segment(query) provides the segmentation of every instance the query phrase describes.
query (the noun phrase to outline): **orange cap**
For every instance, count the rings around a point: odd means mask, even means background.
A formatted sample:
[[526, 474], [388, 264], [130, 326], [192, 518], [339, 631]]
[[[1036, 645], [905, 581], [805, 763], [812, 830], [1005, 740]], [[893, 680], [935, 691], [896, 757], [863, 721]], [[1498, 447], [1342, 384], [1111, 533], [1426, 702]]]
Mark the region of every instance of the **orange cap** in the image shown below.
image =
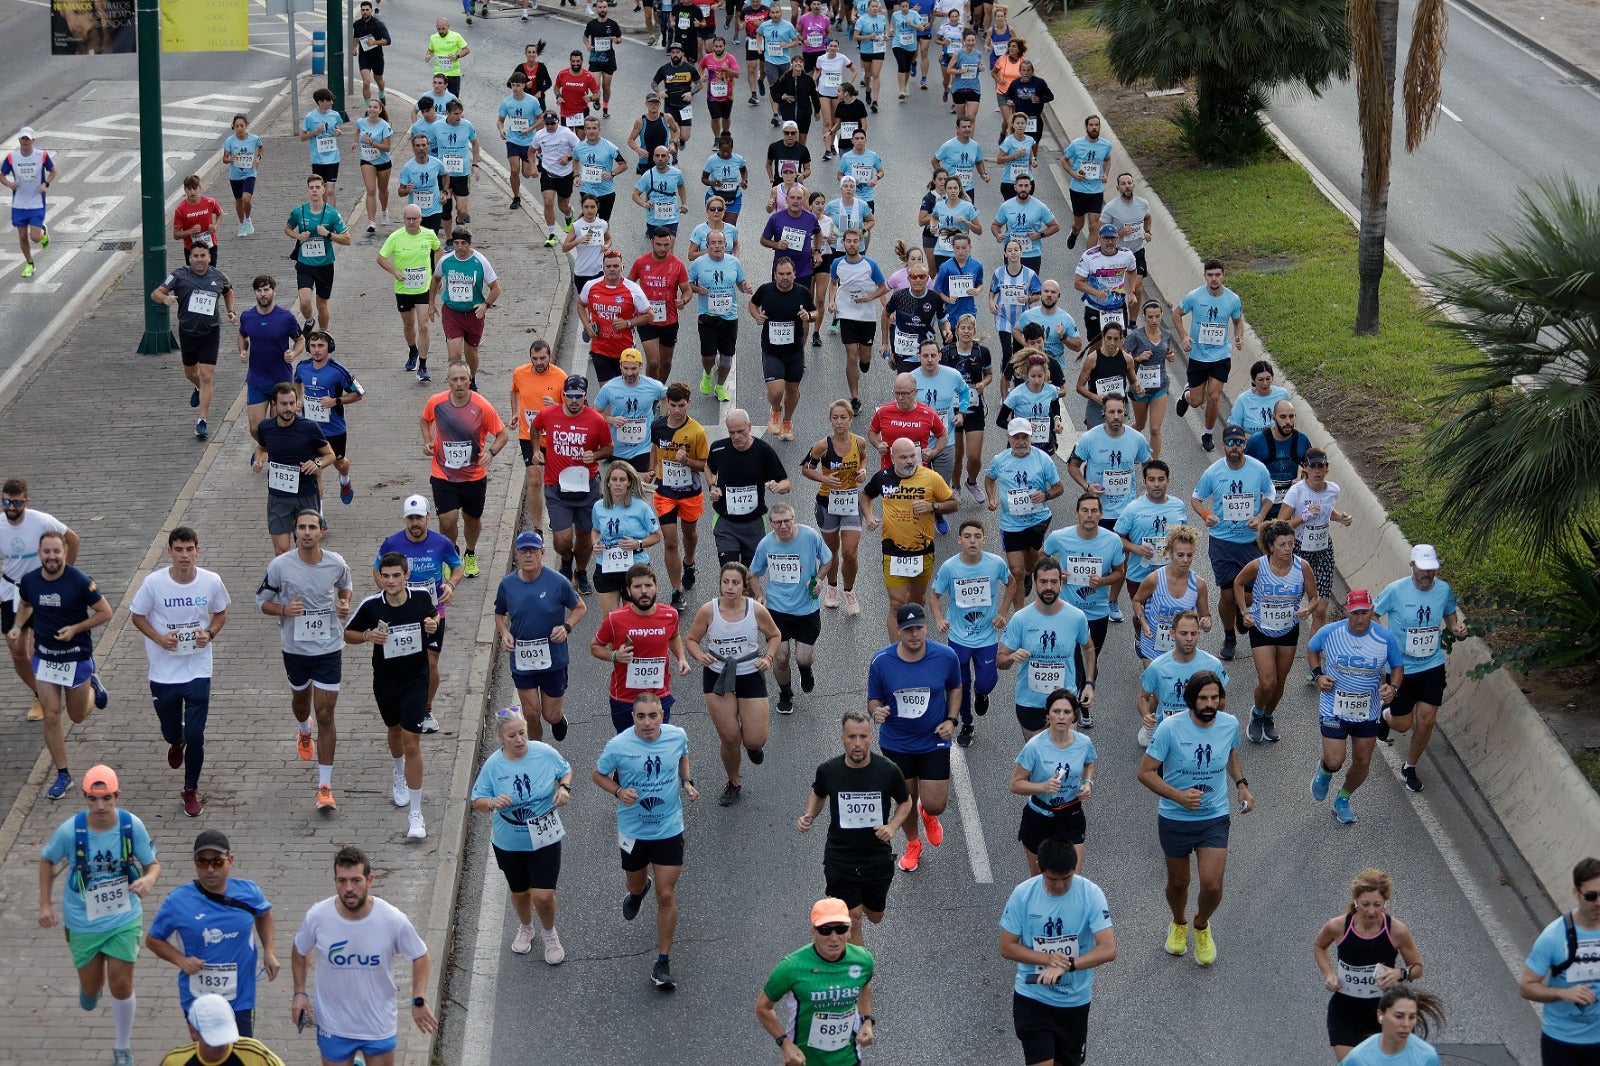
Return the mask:
[[90, 768], [86, 773], [83, 779], [83, 790], [86, 795], [106, 795], [120, 792], [117, 774], [108, 766], [99, 764]]
[[828, 897], [817, 901], [814, 905], [811, 912], [811, 923], [813, 927], [821, 926], [835, 922], [851, 923], [852, 919], [849, 907], [841, 898]]

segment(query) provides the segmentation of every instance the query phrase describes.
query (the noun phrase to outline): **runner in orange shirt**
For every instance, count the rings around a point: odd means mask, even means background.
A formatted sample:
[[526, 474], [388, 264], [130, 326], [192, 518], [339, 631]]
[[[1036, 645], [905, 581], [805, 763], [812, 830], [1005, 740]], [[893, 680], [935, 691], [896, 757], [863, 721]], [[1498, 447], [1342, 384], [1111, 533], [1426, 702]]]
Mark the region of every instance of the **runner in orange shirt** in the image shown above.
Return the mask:
[[542, 409], [562, 403], [562, 388], [567, 376], [566, 371], [553, 363], [552, 353], [547, 342], [535, 337], [530, 346], [528, 364], [517, 367], [512, 373], [510, 409], [518, 426], [519, 444], [525, 466], [525, 496], [531, 529], [542, 529], [545, 512], [542, 487], [543, 472], [535, 466], [530, 431], [533, 420]]
[[[475, 552], [486, 500], [488, 462], [508, 444], [509, 431], [489, 400], [471, 390], [471, 372], [465, 360], [451, 360], [447, 373], [448, 390], [429, 398], [419, 419], [424, 453], [433, 460], [430, 481], [441, 534], [455, 544], [459, 512], [465, 512], [466, 547], [462, 559], [466, 578], [476, 578], [480, 572]], [[489, 439], [485, 455], [485, 437]]]

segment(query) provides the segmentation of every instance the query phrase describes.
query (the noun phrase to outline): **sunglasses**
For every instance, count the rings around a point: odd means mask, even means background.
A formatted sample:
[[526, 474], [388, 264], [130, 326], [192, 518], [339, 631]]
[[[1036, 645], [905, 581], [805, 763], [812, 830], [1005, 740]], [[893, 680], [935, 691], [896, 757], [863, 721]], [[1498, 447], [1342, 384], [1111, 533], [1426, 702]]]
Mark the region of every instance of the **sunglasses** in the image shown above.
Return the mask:
[[1587, 902], [1595, 902], [1600, 899], [1600, 891], [1579, 892], [1580, 897]]
[[207, 858], [199, 856], [194, 856], [194, 865], [199, 868], [222, 869], [226, 864], [227, 860], [226, 856], [220, 856], [213, 858]]
[[8, 499], [0, 499], [0, 507], [9, 508], [20, 508], [25, 506], [27, 501], [22, 499]]
[[831, 923], [814, 927], [817, 933], [825, 936], [842, 935], [846, 935], [849, 933], [851, 926], [845, 923]]
[[1224, 440], [1225, 446], [1241, 446], [1245, 445], [1246, 441], [1244, 438], [1232, 438]]

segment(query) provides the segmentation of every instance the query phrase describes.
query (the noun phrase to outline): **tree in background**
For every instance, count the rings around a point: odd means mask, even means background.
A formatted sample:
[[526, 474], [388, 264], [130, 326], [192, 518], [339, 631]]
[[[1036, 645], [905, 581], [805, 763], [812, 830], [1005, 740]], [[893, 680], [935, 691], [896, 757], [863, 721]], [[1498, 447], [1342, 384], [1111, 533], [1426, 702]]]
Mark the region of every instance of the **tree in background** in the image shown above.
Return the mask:
[[[1356, 92], [1363, 161], [1357, 265], [1359, 284], [1355, 329], [1356, 335], [1376, 335], [1379, 329], [1379, 289], [1384, 267], [1400, 0], [1348, 0], [1346, 14], [1356, 76]], [[1444, 0], [1418, 0], [1405, 71], [1403, 95], [1406, 113], [1406, 150], [1413, 153], [1432, 127], [1441, 97], [1448, 15]]]
[[1106, 52], [1115, 75], [1125, 86], [1147, 81], [1162, 89], [1193, 81], [1197, 102], [1183, 111], [1177, 121], [1186, 146], [1201, 159], [1226, 162], [1250, 158], [1271, 143], [1260, 117], [1267, 104], [1266, 90], [1282, 85], [1301, 85], [1316, 94], [1348, 69], [1351, 52], [1343, 0], [1100, 0], [1094, 17], [1110, 34]]

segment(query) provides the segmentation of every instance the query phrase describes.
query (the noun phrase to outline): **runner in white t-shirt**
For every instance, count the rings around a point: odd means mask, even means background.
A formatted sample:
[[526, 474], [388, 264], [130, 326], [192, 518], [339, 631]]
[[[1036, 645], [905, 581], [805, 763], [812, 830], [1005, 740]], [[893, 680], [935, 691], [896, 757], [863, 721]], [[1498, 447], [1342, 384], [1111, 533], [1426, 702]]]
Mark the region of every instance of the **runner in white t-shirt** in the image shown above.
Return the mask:
[[130, 621], [145, 637], [149, 685], [163, 737], [168, 743], [168, 766], [185, 770], [181, 799], [186, 816], [197, 817], [204, 811], [197, 789], [204, 760], [204, 745], [213, 663], [212, 643], [225, 624], [230, 598], [221, 579], [214, 571], [197, 567], [198, 539], [192, 527], [179, 526], [168, 535], [168, 554], [172, 565], [153, 571], [144, 579], [130, 606]]
[[14, 641], [8, 636], [14, 626], [18, 600], [17, 582], [40, 566], [38, 544], [40, 536], [47, 532], [61, 533], [66, 543], [66, 560], [69, 565], [75, 564], [80, 542], [77, 534], [50, 514], [29, 508], [27, 482], [21, 478], [9, 478], [0, 487], [0, 511], [4, 512], [0, 525], [0, 632], [7, 633], [7, 645], [15, 671], [35, 697], [27, 715], [28, 720], [37, 721], [43, 717], [31, 664], [31, 635], [25, 629], [20, 639]]

